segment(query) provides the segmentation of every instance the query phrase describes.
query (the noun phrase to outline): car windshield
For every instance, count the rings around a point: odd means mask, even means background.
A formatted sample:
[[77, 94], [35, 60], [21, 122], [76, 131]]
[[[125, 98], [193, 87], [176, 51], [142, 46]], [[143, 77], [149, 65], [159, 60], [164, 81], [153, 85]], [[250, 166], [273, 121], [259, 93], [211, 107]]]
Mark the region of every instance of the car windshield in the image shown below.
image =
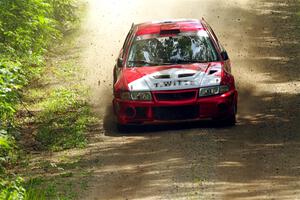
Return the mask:
[[208, 35], [205, 31], [198, 31], [196, 32], [190, 32], [180, 33], [175, 36], [170, 36], [148, 35], [137, 36], [134, 40], [130, 51], [127, 63], [127, 67], [151, 66], [164, 65], [174, 64], [191, 63], [197, 63], [218, 61], [219, 59], [215, 49]]

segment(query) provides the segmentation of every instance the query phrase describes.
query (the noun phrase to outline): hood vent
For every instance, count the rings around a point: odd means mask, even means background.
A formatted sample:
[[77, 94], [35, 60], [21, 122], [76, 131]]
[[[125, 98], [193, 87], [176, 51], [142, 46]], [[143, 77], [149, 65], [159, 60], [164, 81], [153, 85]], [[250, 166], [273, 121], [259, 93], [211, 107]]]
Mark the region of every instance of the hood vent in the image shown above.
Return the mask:
[[184, 74], [180, 74], [179, 73], [178, 78], [190, 77], [196, 74], [194, 73], [188, 73]]
[[156, 79], [170, 79], [170, 75], [166, 74], [160, 74], [162, 75], [157, 75], [153, 77]]
[[219, 71], [217, 70], [210, 70], [209, 73], [209, 75], [213, 74]]
[[176, 35], [180, 33], [180, 28], [177, 24], [173, 23], [166, 23], [162, 25], [161, 24], [160, 31], [160, 35]]
[[160, 35], [176, 35], [180, 33], [180, 30], [178, 29], [175, 29], [171, 30], [162, 30], [160, 31]]

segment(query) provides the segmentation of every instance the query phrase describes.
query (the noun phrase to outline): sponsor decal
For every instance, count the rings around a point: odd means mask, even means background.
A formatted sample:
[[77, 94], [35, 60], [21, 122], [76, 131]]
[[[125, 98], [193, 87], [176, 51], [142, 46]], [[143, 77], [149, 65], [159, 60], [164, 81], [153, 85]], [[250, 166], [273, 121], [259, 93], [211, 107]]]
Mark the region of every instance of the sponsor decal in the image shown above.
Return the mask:
[[154, 83], [153, 84], [155, 88], [168, 87], [172, 87], [189, 86], [193, 86], [198, 85], [194, 82], [196, 81], [190, 80], [168, 80], [170, 81], [166, 81]]

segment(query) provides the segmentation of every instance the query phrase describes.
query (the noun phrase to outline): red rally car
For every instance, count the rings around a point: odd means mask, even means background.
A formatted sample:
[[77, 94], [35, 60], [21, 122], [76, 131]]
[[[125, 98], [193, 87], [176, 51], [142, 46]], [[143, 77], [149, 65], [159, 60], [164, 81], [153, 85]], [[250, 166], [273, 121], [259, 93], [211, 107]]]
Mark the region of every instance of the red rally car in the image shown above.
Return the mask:
[[114, 68], [114, 83], [113, 90], [114, 94], [113, 105], [119, 126], [134, 124], [149, 124], [207, 119], [212, 119], [221, 121], [233, 126], [236, 122], [237, 102], [238, 95], [235, 86], [234, 78], [231, 72], [231, 67], [229, 58], [226, 51], [220, 43], [212, 29], [205, 20], [183, 19], [185, 20], [173, 20], [153, 22], [149, 22], [133, 25], [129, 31]]

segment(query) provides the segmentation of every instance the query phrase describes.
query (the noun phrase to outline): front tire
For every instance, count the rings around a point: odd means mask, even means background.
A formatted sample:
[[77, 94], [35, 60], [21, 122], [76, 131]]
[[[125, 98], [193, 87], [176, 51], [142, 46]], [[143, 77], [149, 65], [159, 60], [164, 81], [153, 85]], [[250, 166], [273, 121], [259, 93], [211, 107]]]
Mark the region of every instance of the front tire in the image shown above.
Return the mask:
[[236, 118], [236, 114], [232, 114], [232, 115], [225, 119], [223, 123], [225, 124], [223, 125], [230, 126], [235, 126], [237, 121]]
[[229, 113], [231, 114], [223, 118], [215, 118], [214, 121], [216, 121], [217, 124], [223, 126], [235, 126], [237, 121], [236, 117], [237, 111], [237, 106], [236, 103], [233, 107], [233, 109], [231, 113]]
[[230, 116], [229, 116], [224, 120], [224, 124], [228, 126], [235, 126], [235, 125], [237, 121], [236, 117], [237, 111], [237, 107], [236, 103], [233, 107], [233, 110]]
[[130, 130], [128, 125], [120, 124], [118, 122], [117, 127], [118, 132], [123, 133], [128, 133]]

